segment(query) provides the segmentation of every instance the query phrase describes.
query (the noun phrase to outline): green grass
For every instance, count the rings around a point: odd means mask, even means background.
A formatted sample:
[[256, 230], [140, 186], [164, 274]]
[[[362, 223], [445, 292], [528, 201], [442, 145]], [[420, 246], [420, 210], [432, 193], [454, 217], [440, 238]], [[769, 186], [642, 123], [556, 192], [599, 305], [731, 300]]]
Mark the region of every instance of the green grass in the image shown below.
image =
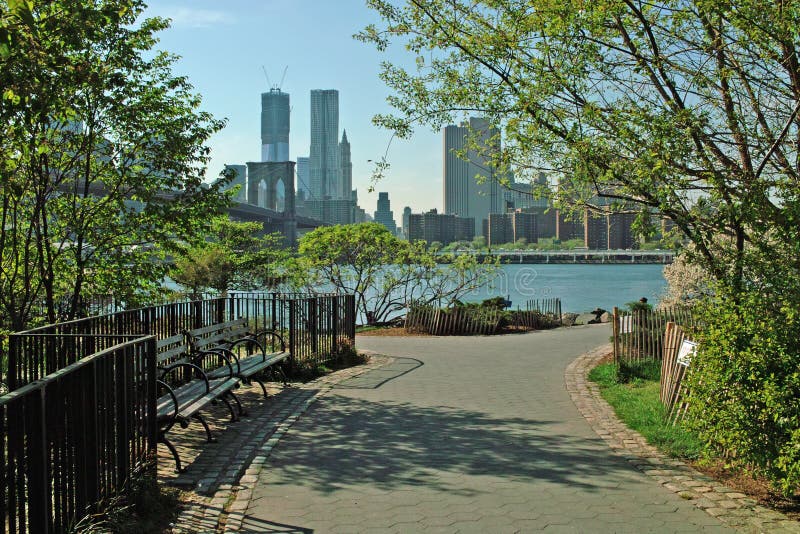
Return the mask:
[[703, 450], [702, 444], [696, 436], [679, 426], [672, 426], [666, 419], [666, 412], [659, 398], [659, 374], [657, 365], [650, 364], [624, 367], [620, 369], [613, 363], [599, 365], [589, 373], [589, 379], [599, 384], [602, 396], [613, 408], [618, 416], [627, 426], [643, 435], [649, 443], [672, 457], [691, 459], [699, 458]]

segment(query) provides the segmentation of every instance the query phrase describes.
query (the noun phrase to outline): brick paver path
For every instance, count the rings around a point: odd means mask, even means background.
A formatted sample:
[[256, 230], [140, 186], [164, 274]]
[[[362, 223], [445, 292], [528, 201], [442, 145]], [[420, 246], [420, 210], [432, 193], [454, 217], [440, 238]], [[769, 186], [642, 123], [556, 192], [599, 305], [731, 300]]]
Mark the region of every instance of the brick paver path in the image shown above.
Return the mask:
[[564, 385], [564, 370], [576, 357], [606, 342], [611, 331], [604, 325], [498, 337], [439, 338], [359, 337], [357, 345], [395, 358], [390, 364], [343, 382], [318, 399], [271, 450], [255, 477], [239, 528], [254, 532], [508, 532], [544, 530], [548, 532], [668, 532], [729, 531], [720, 522], [634, 468], [598, 437], [577, 410]]

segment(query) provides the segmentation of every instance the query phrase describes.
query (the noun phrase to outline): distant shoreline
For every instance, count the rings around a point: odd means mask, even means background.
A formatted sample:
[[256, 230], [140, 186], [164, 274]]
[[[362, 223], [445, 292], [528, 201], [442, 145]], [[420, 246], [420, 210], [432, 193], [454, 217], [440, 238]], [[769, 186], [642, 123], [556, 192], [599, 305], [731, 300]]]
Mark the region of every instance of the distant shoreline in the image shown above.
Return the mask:
[[501, 264], [613, 264], [617, 265], [626, 264], [659, 264], [664, 265], [673, 263], [675, 252], [669, 251], [601, 250], [575, 250], [571, 251], [506, 251], [491, 253], [456, 252], [455, 255], [466, 254], [475, 255], [479, 261], [489, 258], [497, 258]]

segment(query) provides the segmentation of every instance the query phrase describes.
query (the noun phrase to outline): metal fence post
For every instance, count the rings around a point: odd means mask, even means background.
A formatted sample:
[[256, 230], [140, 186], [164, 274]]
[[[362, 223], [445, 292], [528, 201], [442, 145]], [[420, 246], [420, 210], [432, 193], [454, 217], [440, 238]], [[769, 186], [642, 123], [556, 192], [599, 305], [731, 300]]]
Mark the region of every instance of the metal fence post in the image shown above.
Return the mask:
[[334, 349], [338, 348], [340, 341], [341, 328], [339, 316], [339, 307], [341, 303], [341, 299], [338, 295], [332, 298], [332, 319], [333, 329]]
[[296, 353], [297, 349], [296, 315], [296, 303], [295, 299], [289, 299], [289, 335], [290, 367], [293, 371], [296, 369], [297, 357]]
[[28, 475], [28, 489], [27, 500], [29, 527], [29, 532], [46, 533], [50, 532], [51, 506], [51, 494], [48, 481], [49, 473], [46, 404], [46, 389], [43, 384], [39, 391], [39, 395], [30, 395], [30, 401], [26, 407], [27, 425], [29, 432], [27, 437]]
[[312, 358], [314, 358], [316, 364], [319, 356], [318, 352], [319, 348], [319, 325], [318, 302], [318, 297], [315, 297], [308, 299], [308, 325], [310, 337], [311, 351]]

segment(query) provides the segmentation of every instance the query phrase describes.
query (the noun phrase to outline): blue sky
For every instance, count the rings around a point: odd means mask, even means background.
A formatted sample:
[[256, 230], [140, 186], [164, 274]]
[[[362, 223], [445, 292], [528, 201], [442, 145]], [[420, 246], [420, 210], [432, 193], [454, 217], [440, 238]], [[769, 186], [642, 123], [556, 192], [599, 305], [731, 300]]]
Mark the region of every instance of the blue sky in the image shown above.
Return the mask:
[[[174, 68], [176, 74], [186, 75], [203, 98], [205, 110], [228, 119], [228, 127], [211, 139], [212, 161], [207, 174], [215, 177], [225, 164], [260, 160], [260, 94], [268, 88], [262, 67], [266, 68], [272, 84], [279, 83], [284, 67], [289, 66], [281, 89], [291, 95], [290, 157], [307, 156], [309, 149], [309, 92], [313, 89], [338, 89], [340, 94], [340, 129], [345, 128], [352, 147], [353, 185], [359, 190], [359, 204], [371, 214], [376, 208], [377, 191], [388, 191], [396, 220], [407, 204], [416, 212], [442, 206], [442, 134], [420, 128], [411, 141], [394, 140], [389, 147], [391, 134], [370, 124], [372, 115], [390, 110], [385, 101], [388, 91], [378, 77], [381, 60], [409, 62], [401, 46], [382, 55], [373, 47], [353, 40], [351, 36], [378, 17], [359, 0], [152, 0], [145, 14], [172, 18], [172, 28], [161, 33], [158, 48], [178, 54], [181, 58]], [[386, 177], [377, 184], [375, 193], [367, 194], [372, 166], [367, 160], [378, 160], [388, 147], [391, 167]]]

